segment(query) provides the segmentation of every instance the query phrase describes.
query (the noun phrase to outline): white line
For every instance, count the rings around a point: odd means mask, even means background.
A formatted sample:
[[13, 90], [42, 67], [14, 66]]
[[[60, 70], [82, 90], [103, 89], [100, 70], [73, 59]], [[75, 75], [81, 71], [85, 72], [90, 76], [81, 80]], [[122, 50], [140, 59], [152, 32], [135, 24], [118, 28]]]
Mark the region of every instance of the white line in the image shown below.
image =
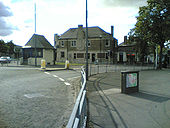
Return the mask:
[[70, 83], [64, 82], [66, 86], [67, 85], [72, 85]]
[[68, 78], [68, 80], [79, 78], [82, 76], [75, 76], [77, 77]]
[[59, 76], [54, 75], [53, 76], [57, 78]]
[[45, 72], [44, 73], [49, 75], [51, 73]]
[[66, 81], [64, 79], [60, 78], [58, 78], [62, 81]]

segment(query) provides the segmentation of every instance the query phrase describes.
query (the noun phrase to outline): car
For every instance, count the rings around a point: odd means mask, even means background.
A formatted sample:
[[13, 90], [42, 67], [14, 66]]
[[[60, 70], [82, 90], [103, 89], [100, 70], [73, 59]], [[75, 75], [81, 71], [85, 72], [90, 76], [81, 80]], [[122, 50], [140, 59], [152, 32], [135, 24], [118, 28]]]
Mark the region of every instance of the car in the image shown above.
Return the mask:
[[0, 63], [10, 63], [11, 62], [11, 58], [9, 57], [0, 57]]

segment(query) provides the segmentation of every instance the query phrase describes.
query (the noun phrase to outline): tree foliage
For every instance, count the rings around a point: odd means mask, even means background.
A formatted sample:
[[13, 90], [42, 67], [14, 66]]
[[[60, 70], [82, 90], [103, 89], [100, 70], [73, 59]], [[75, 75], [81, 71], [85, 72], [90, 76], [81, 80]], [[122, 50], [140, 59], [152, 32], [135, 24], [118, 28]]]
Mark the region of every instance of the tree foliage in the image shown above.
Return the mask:
[[14, 54], [14, 50], [15, 44], [11, 41], [6, 43], [2, 40], [0, 40], [0, 53], [4, 55], [9, 55], [9, 56], [13, 54]]
[[166, 41], [170, 39], [170, 0], [148, 0], [147, 3], [148, 3], [147, 6], [140, 7], [139, 10], [139, 15], [137, 18], [137, 23], [135, 24], [135, 28], [131, 30], [130, 34], [130, 38], [134, 40], [135, 38], [140, 52], [139, 53], [140, 55], [141, 53], [142, 57], [147, 54], [148, 47], [155, 49], [156, 45], [158, 45], [160, 46], [159, 63], [160, 69], [162, 66], [162, 61], [161, 63], [162, 57], [162, 50]]

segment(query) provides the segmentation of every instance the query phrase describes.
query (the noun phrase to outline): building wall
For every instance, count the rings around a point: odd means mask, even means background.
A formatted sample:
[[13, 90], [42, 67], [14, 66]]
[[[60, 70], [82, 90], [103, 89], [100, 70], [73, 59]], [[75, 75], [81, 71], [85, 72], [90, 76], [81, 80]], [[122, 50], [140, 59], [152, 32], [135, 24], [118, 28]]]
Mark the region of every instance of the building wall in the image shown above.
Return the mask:
[[[35, 65], [35, 58], [30, 58], [32, 57], [28, 58], [28, 65]], [[42, 58], [36, 58], [37, 60], [37, 65], [41, 65], [41, 62]]]
[[43, 59], [45, 59], [47, 65], [48, 64], [53, 65], [54, 63], [54, 50], [52, 49], [43, 49]]
[[[43, 57], [38, 57], [36, 58], [37, 60], [37, 65], [41, 65], [41, 60], [44, 59], [45, 59], [46, 63], [46, 65], [49, 64], [49, 65], [53, 65], [54, 61], [53, 63], [54, 59], [54, 53], [53, 49], [43, 49]], [[30, 57], [29, 59], [28, 57], [28, 65], [35, 65], [35, 59], [34, 57]]]
[[[56, 61], [59, 62], [65, 62], [65, 61], [67, 58], [70, 62], [81, 63], [85, 62], [85, 57], [84, 55], [84, 58], [77, 58], [77, 56], [75, 60], [74, 56], [74, 52], [76, 54], [83, 53], [85, 54], [85, 47], [86, 43], [84, 38], [83, 40], [77, 39], [67, 39], [60, 40], [62, 39], [58, 40], [57, 40], [56, 44], [58, 44], [57, 49], [57, 56]], [[113, 56], [109, 56], [107, 60], [106, 57], [100, 58], [99, 56], [98, 58], [98, 53], [104, 54], [111, 51], [113, 54], [113, 48], [114, 44], [113, 40], [110, 40], [110, 38], [100, 39], [102, 38], [92, 38], [94, 39], [89, 39], [90, 45], [88, 48], [88, 52], [90, 53], [90, 57], [89, 62], [92, 62], [92, 54], [94, 55], [95, 53], [95, 60], [97, 59], [101, 61], [101, 62], [108, 61], [113, 61], [112, 57]], [[72, 47], [71, 43], [73, 42], [71, 41], [76, 41], [76, 47]], [[61, 52], [64, 52], [64, 57], [61, 57]], [[109, 45], [107, 47], [106, 44], [106, 39], [109, 43]], [[64, 46], [63, 44], [64, 42]], [[110, 53], [108, 54], [110, 55]], [[103, 55], [105, 56], [107, 55]]]

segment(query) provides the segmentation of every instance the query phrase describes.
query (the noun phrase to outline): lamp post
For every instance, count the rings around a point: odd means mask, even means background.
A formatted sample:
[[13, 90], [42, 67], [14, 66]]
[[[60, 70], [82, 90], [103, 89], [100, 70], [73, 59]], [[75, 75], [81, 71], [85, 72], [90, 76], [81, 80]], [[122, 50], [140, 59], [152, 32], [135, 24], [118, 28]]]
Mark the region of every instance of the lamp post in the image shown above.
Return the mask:
[[87, 0], [86, 1], [86, 80], [88, 80], [88, 15], [87, 4]]
[[101, 56], [102, 58], [101, 51], [101, 41], [102, 35], [100, 35], [100, 64], [101, 62]]
[[35, 36], [36, 32], [36, 0], [34, 5], [35, 9], [35, 32], [34, 37], [35, 35], [34, 39], [35, 47], [35, 66], [37, 66], [37, 54], [36, 41], [36, 34]]

